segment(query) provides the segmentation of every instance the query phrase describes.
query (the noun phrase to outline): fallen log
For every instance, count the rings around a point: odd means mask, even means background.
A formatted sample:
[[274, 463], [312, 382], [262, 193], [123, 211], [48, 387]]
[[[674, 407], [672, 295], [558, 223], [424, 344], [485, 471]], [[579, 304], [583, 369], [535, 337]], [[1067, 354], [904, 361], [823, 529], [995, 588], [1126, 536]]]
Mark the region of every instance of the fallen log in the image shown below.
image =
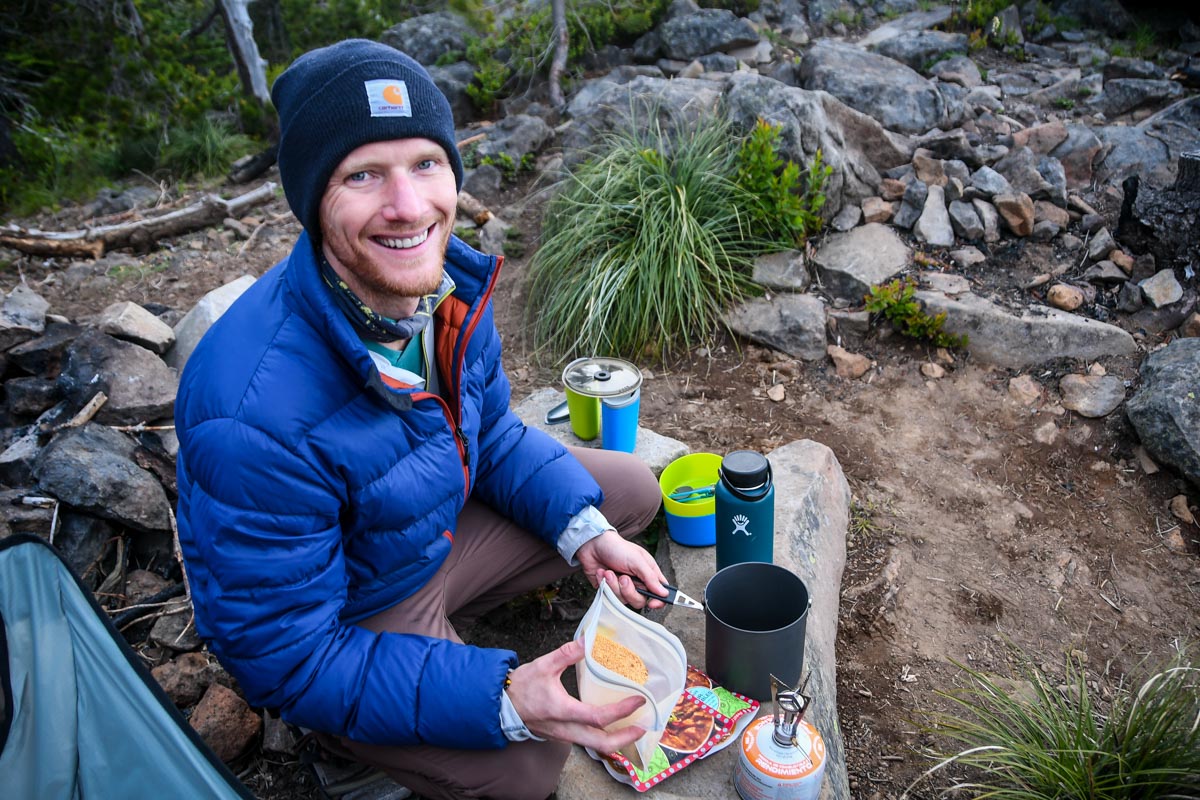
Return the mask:
[[464, 191], [459, 192], [457, 203], [458, 208], [465, 213], [474, 221], [477, 226], [481, 226], [487, 223], [494, 216], [492, 212], [485, 207], [479, 200], [472, 195]]
[[33, 229], [20, 231], [0, 231], [0, 245], [10, 247], [31, 255], [38, 255], [100, 258], [106, 251], [126, 246], [145, 247], [162, 238], [183, 234], [219, 223], [227, 217], [237, 218], [244, 215], [248, 210], [273, 198], [277, 184], [267, 181], [256, 189], [229, 200], [210, 194], [204, 195], [200, 200], [185, 207], [165, 214], [124, 223], [72, 231], [53, 232]]

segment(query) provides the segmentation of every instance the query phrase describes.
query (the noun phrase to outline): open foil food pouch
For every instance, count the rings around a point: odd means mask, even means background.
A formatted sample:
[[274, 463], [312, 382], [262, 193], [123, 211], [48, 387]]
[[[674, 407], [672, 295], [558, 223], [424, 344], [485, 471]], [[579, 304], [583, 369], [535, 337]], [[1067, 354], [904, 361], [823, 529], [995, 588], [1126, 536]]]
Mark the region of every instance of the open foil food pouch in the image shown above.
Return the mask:
[[640, 767], [648, 764], [656, 749], [675, 706], [685, 687], [687, 669], [686, 654], [679, 639], [660, 625], [627, 608], [605, 583], [601, 583], [595, 599], [576, 631], [575, 638], [584, 640], [586, 658], [576, 666], [580, 698], [584, 702], [601, 705], [619, 701], [629, 696], [638, 695], [646, 699], [646, 703], [631, 715], [610, 725], [610, 731], [634, 724], [647, 730], [641, 738], [619, 752]]

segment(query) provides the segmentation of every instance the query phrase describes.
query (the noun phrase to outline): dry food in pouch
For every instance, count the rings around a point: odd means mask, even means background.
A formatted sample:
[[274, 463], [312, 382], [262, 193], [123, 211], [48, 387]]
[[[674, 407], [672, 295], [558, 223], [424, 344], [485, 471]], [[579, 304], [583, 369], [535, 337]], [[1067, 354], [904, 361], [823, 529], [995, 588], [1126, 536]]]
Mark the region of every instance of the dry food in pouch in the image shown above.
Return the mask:
[[609, 726], [610, 731], [636, 724], [647, 731], [639, 740], [619, 752], [637, 765], [648, 765], [667, 726], [672, 711], [685, 687], [687, 671], [686, 655], [680, 640], [661, 625], [646, 618], [625, 606], [606, 584], [602, 583], [592, 604], [576, 631], [575, 638], [583, 640], [586, 656], [576, 667], [580, 699], [591, 704], [604, 705], [635, 695], [645, 697], [646, 703], [631, 715]]

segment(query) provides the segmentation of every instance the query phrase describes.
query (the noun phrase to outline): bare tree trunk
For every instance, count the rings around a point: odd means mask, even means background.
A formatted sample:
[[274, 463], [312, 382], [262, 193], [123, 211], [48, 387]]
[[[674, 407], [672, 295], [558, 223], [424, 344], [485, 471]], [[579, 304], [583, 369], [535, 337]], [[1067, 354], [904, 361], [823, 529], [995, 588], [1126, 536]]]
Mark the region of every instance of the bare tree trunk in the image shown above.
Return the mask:
[[131, 34], [135, 37], [138, 43], [144, 46], [147, 42], [143, 23], [137, 10], [134, 0], [126, 0], [125, 5], [125, 13], [127, 17]]
[[565, 0], [552, 0], [551, 4], [554, 29], [553, 37], [555, 42], [555, 48], [549, 72], [549, 97], [551, 105], [556, 109], [560, 109], [566, 104], [561, 86], [561, 79], [566, 66], [568, 52], [569, 40], [565, 10]]
[[218, 0], [226, 28], [227, 40], [234, 59], [241, 82], [245, 91], [263, 107], [270, 101], [266, 77], [266, 61], [260, 57], [253, 35], [253, 26], [248, 9], [251, 0]]

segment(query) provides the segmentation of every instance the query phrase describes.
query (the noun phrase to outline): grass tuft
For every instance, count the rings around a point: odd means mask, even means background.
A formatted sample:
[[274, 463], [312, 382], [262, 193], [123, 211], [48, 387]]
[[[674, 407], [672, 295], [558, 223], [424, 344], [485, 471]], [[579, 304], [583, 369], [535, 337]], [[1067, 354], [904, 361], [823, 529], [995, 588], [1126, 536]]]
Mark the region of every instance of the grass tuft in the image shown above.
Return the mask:
[[698, 344], [717, 330], [723, 309], [757, 290], [751, 279], [753, 257], [771, 246], [753, 239], [746, 213], [750, 200], [735, 180], [737, 140], [723, 118], [701, 125], [665, 126], [657, 113], [653, 122], [639, 127], [635, 121], [605, 135], [590, 159], [568, 173], [554, 198], [547, 204], [542, 241], [531, 262], [530, 321], [537, 347], [556, 356], [603, 355], [636, 358], [651, 350], [661, 353]]
[[1119, 690], [1107, 710], [1091, 695], [1084, 669], [1067, 660], [1065, 686], [1056, 686], [1022, 655], [1018, 660], [1019, 682], [1008, 682], [955, 663], [969, 678], [966, 688], [937, 693], [955, 703], [960, 712], [929, 714], [931, 730], [962, 749], [936, 756], [941, 760], [917, 782], [953, 765], [967, 770], [972, 776], [955, 782], [941, 793], [964, 792], [973, 797], [1006, 800], [1121, 800], [1165, 798], [1195, 798], [1200, 796], [1200, 670], [1179, 660], [1147, 677], [1137, 688]]

